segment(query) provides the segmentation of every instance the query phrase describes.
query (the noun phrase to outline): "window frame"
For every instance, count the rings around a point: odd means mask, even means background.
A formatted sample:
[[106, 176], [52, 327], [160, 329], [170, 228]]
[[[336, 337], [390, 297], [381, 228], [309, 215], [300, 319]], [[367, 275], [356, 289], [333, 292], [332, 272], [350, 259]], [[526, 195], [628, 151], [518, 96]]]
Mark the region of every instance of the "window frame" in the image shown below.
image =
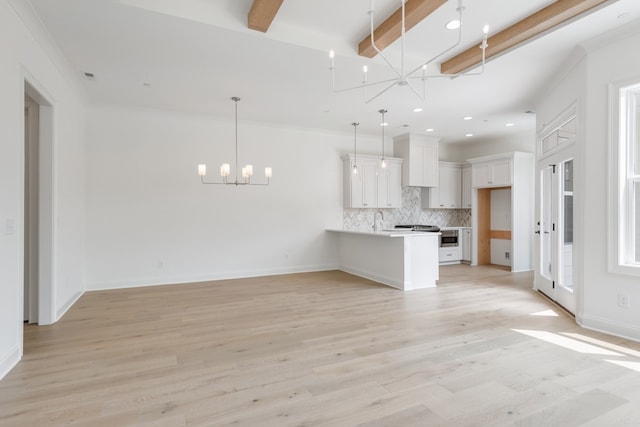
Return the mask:
[[635, 261], [640, 254], [636, 254], [635, 188], [640, 188], [640, 170], [635, 171], [635, 158], [639, 153], [635, 152], [640, 149], [640, 145], [637, 140], [640, 121], [638, 104], [640, 100], [640, 76], [634, 79], [610, 85], [610, 119], [611, 139], [609, 145], [609, 221], [609, 271], [615, 273], [636, 276], [640, 276], [640, 261]]

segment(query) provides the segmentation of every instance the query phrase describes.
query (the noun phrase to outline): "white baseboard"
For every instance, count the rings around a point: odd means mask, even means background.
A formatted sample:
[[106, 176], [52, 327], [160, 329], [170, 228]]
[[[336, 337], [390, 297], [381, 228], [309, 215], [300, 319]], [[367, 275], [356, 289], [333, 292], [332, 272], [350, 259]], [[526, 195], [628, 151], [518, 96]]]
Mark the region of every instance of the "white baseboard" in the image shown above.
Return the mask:
[[84, 293], [84, 291], [80, 291], [73, 296], [61, 307], [57, 310], [56, 314], [56, 318], [55, 320], [56, 322], [62, 318], [66, 313], [79, 299]]
[[584, 328], [635, 341], [640, 343], [640, 328], [634, 325], [611, 321], [611, 320], [588, 316], [576, 316], [576, 322]]
[[5, 355], [0, 359], [0, 380], [10, 372], [17, 364], [21, 360], [20, 348], [16, 345]]
[[348, 266], [341, 265], [338, 269], [344, 272], [371, 280], [382, 284], [390, 286], [397, 289], [403, 290], [404, 284], [390, 278], [377, 275], [372, 273]]
[[253, 270], [224, 272], [193, 276], [167, 276], [137, 280], [87, 284], [87, 291], [93, 291], [130, 288], [163, 285], [183, 284], [210, 281], [238, 279], [265, 276], [269, 276], [312, 272], [338, 270], [339, 268], [337, 264], [330, 264], [326, 265], [315, 265], [279, 268]]

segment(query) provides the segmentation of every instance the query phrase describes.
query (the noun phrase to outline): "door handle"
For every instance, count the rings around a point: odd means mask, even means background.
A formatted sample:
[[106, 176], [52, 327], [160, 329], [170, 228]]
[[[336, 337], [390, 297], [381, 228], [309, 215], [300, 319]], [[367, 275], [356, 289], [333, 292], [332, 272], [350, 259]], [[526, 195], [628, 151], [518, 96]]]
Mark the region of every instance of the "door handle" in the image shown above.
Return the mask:
[[540, 230], [536, 230], [535, 233], [536, 234], [540, 234]]

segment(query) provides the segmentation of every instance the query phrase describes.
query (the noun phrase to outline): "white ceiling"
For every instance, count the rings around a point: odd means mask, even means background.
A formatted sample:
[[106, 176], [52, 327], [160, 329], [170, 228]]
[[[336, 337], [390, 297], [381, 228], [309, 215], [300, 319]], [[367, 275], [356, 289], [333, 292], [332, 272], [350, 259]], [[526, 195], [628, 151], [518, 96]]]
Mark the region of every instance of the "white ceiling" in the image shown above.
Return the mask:
[[[336, 86], [344, 87], [360, 83], [362, 65], [369, 64], [369, 81], [390, 77], [390, 69], [377, 58], [370, 60], [357, 56], [357, 43], [369, 33], [369, 0], [285, 0], [267, 34], [247, 29], [246, 21], [252, 0], [30, 0], [48, 30], [79, 75], [85, 72], [95, 73], [95, 80], [84, 82], [93, 103], [148, 107], [227, 117], [233, 116], [232, 96], [240, 96], [239, 119], [351, 133], [351, 121], [361, 122], [360, 132], [379, 134], [380, 108], [388, 109], [386, 134], [391, 136], [407, 132], [424, 133], [428, 127], [445, 142], [481, 140], [535, 128], [535, 116], [524, 112], [534, 109], [536, 97], [580, 43], [640, 18], [640, 0], [608, 1], [606, 7], [488, 62], [484, 74], [453, 79], [430, 79], [427, 84], [427, 99], [423, 102], [406, 87], [395, 87], [367, 105], [361, 90], [332, 94], [328, 49], [336, 50]], [[550, 0], [465, 0], [463, 43], [454, 51], [458, 52], [480, 41], [482, 25], [489, 23], [493, 34], [554, 1]], [[443, 27], [456, 14], [457, 0], [450, 1], [409, 32], [406, 40], [407, 68], [415, 68], [453, 43], [457, 35]], [[375, 0], [376, 25], [401, 5], [400, 0]], [[399, 64], [400, 42], [385, 50], [394, 64]], [[415, 107], [424, 108], [421, 113], [413, 113]], [[463, 116], [472, 116], [474, 120], [462, 121]]]

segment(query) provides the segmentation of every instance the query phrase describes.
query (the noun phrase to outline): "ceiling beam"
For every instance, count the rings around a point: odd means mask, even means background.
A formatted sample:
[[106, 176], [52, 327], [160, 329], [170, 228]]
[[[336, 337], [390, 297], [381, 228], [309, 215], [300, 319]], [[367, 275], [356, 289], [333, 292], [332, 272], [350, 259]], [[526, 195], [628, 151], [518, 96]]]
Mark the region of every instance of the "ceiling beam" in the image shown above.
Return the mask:
[[254, 30], [264, 32], [266, 33], [284, 0], [254, 0], [248, 15], [248, 27]]
[[[557, 0], [557, 1], [503, 30], [492, 36], [488, 40], [488, 46], [486, 50], [486, 60], [490, 58], [523, 44], [545, 32], [551, 30], [588, 11], [611, 0]], [[442, 63], [441, 68], [441, 74], [454, 74], [463, 72], [481, 64], [482, 60], [482, 51], [478, 44]]]
[[[375, 43], [379, 50], [383, 50], [395, 41], [401, 37], [402, 8], [399, 8], [388, 18], [374, 30]], [[405, 31], [408, 31], [441, 6], [448, 0], [407, 0], [405, 4]], [[359, 55], [370, 58], [372, 58], [377, 55], [377, 51], [373, 47], [371, 40], [371, 33], [359, 43], [358, 49]]]

